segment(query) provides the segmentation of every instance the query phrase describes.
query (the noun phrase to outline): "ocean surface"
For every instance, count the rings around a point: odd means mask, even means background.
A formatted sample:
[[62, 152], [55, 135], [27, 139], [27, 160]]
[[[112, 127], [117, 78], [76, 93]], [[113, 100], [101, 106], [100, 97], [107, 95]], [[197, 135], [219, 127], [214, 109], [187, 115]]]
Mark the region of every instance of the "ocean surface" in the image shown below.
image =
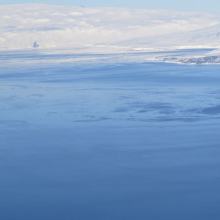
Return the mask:
[[3, 220], [132, 220], [220, 220], [220, 66], [187, 66], [173, 64], [125, 61], [105, 55], [78, 55], [72, 60], [71, 54], [60, 56], [55, 54], [42, 57], [26, 53], [0, 52], [0, 215]]

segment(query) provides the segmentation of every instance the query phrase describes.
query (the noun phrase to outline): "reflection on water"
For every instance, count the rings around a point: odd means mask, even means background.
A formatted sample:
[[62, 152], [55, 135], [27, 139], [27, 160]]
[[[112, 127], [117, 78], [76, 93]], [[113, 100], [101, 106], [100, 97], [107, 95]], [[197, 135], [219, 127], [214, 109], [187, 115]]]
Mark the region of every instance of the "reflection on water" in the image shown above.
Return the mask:
[[175, 220], [195, 219], [206, 220], [220, 218], [219, 204], [220, 200], [220, 139], [219, 132], [220, 113], [219, 66], [183, 66], [167, 64], [141, 63], [137, 64], [129, 63], [81, 65], [72, 63], [64, 64], [55, 63], [50, 65], [25, 67], [25, 66], [1, 68], [0, 81], [0, 185], [0, 211], [2, 219], [43, 220], [75, 219], [79, 220], [92, 219], [96, 220], [147, 219], [156, 220], [160, 219]]

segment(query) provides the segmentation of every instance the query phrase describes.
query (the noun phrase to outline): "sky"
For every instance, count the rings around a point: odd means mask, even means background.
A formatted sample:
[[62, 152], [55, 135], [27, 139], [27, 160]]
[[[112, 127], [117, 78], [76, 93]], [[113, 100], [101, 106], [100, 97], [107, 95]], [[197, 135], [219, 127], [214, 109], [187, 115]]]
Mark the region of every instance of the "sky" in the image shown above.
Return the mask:
[[95, 7], [118, 7], [133, 8], [156, 9], [163, 9], [183, 11], [198, 11], [211, 12], [220, 13], [220, 0], [183, 0], [128, 0], [0, 0], [0, 4], [7, 4], [30, 3], [37, 3], [60, 4], [67, 4], [76, 6]]

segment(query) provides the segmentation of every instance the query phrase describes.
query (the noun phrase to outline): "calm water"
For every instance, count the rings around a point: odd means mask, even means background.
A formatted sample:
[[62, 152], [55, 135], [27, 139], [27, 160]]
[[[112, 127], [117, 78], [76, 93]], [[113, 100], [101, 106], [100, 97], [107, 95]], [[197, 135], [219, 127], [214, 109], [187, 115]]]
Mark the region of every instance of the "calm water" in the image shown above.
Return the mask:
[[18, 57], [19, 61], [12, 65], [3, 65], [9, 53], [1, 62], [0, 75], [0, 217], [5, 220], [74, 220], [147, 220], [220, 220], [220, 98], [220, 66], [183, 66], [171, 64], [149, 63], [75, 63], [26, 64], [27, 57]]

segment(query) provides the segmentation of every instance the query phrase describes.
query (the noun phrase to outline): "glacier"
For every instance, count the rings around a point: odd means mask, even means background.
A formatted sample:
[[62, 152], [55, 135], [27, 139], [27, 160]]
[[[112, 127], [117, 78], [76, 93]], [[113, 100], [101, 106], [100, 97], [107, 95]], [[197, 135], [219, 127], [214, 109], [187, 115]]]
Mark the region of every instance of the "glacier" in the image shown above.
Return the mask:
[[[73, 6], [41, 4], [19, 4], [15, 5], [0, 5], [0, 50], [25, 50], [32, 49], [36, 41], [40, 49], [59, 49], [64, 48], [79, 52], [106, 53], [133, 53], [164, 51], [170, 51], [188, 49], [214, 49], [207, 53], [202, 50], [195, 58], [195, 54], [187, 54], [183, 57], [158, 57], [153, 54], [143, 59], [152, 61], [184, 63], [201, 63], [201, 57], [220, 56], [220, 14], [183, 12], [163, 10], [131, 9], [123, 8], [90, 8]], [[219, 63], [218, 59], [211, 59], [207, 58], [208, 63]], [[200, 59], [196, 62], [189, 59]]]

